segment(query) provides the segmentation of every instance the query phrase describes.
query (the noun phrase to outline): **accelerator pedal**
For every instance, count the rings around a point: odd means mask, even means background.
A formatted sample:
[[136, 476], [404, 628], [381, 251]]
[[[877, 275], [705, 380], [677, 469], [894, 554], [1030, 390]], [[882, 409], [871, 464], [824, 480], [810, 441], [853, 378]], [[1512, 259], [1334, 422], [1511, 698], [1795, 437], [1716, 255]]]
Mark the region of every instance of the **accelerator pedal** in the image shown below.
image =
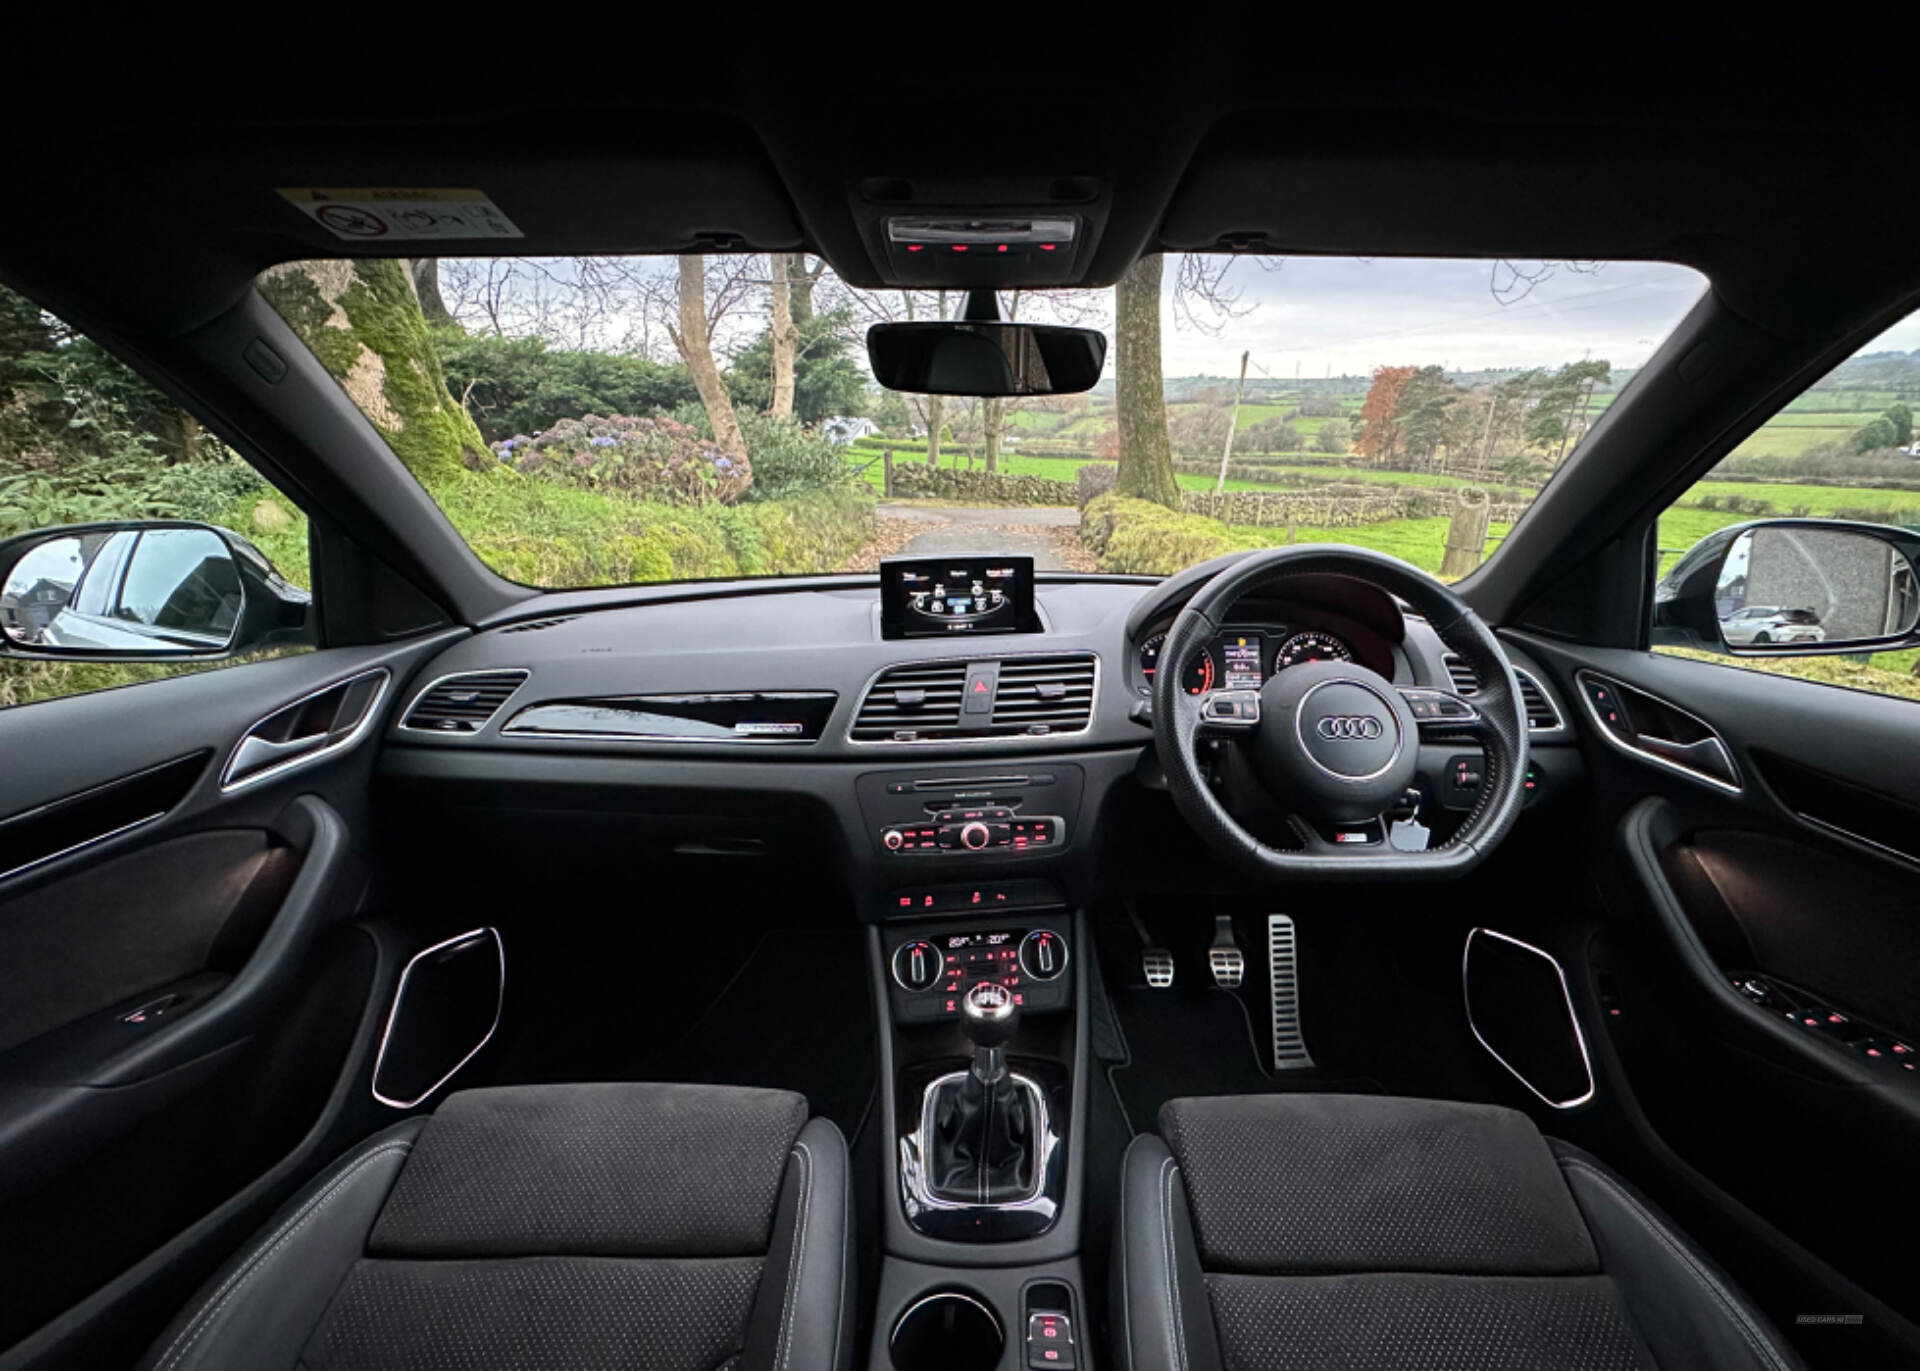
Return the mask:
[[1314, 1064], [1304, 1041], [1297, 982], [1295, 925], [1290, 916], [1272, 913], [1268, 918], [1268, 939], [1272, 1041], [1275, 1070], [1311, 1069]]

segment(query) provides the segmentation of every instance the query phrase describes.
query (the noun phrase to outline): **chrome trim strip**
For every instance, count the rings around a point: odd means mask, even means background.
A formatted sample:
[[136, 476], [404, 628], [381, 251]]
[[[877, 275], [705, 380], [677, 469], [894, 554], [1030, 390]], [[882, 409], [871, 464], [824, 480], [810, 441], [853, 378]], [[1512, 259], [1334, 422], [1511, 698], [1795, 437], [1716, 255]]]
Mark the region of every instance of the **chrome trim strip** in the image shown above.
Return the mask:
[[[162, 810], [85, 839], [60, 850], [34, 859], [23, 864], [0, 871], [0, 882], [89, 848], [142, 827], [164, 817], [168, 811]], [[16, 817], [26, 817], [39, 812], [48, 806], [42, 806]]]
[[[1044, 926], [1032, 928], [1023, 938], [1016, 951], [1016, 965], [1020, 967], [1021, 972], [1040, 984], [1047, 984], [1059, 978], [1069, 968], [1071, 953], [1067, 939], [1055, 929]], [[1050, 976], [1038, 976], [1027, 969], [1025, 962], [1025, 952], [1028, 943], [1042, 933], [1049, 934], [1059, 942], [1061, 950], [1061, 961], [1058, 969]]]
[[[321, 687], [276, 708], [257, 720], [239, 736], [220, 772], [219, 789], [222, 793], [231, 793], [285, 774], [356, 746], [371, 728], [390, 685], [391, 673], [385, 666], [363, 671]], [[348, 688], [374, 675], [380, 678], [379, 686], [350, 733], [338, 741], [293, 756], [235, 780], [230, 779], [245, 742], [268, 721], [309, 700], [336, 689]]]
[[[484, 925], [427, 947], [413, 956], [402, 970], [382, 1033], [370, 1079], [370, 1093], [378, 1103], [396, 1109], [412, 1109], [430, 1097], [450, 1080], [490, 1041], [498, 1026], [504, 1001], [505, 963], [504, 944], [495, 928]], [[412, 1101], [399, 1101], [382, 1094], [378, 1085], [381, 1067], [413, 967], [422, 959], [446, 948], [468, 942], [489, 935], [493, 940], [499, 957], [499, 992], [492, 1022], [480, 1041], [431, 1087]]]
[[[871, 674], [856, 697], [854, 711], [845, 728], [844, 740], [848, 745], [860, 747], [898, 747], [1050, 744], [1062, 738], [1075, 738], [1090, 732], [1100, 706], [1103, 660], [1098, 652], [1077, 648], [1006, 654], [998, 654], [988, 651], [976, 656], [956, 658], [947, 657], [890, 663]], [[1012, 734], [968, 736], [905, 740], [889, 739], [857, 739], [852, 736], [861, 711], [878, 680], [889, 671], [959, 665], [963, 668], [970, 662], [993, 660], [1003, 664], [1040, 658], [1084, 656], [1092, 660], [1093, 676], [1086, 722], [1079, 729], [1055, 731], [1044, 735]]]
[[[1557, 1110], [1567, 1110], [1586, 1104], [1595, 1097], [1597, 1089], [1587, 1045], [1561, 964], [1550, 953], [1516, 938], [1484, 927], [1477, 926], [1470, 930], [1463, 948], [1462, 963], [1462, 981], [1463, 999], [1471, 1031], [1481, 1046], [1543, 1103]], [[1473, 1017], [1471, 999], [1467, 984], [1467, 974], [1474, 938], [1482, 934], [1518, 947], [1544, 959], [1552, 966], [1559, 981], [1569, 1020], [1573, 1027], [1588, 1085], [1586, 1092], [1570, 1101], [1555, 1101], [1546, 1096], [1491, 1046], [1480, 1032]]]
[[[531, 672], [529, 668], [502, 667], [489, 669], [450, 673], [434, 679], [409, 700], [405, 709], [400, 712], [400, 721], [396, 731], [409, 732], [445, 740], [464, 741], [477, 738], [493, 720], [505, 712], [507, 705], [530, 678]], [[425, 696], [444, 682], [465, 677], [503, 675], [519, 671], [522, 680], [502, 699], [500, 706], [481, 723], [479, 727], [468, 733], [450, 733], [437, 730], [412, 728], [405, 721]]]
[[[1632, 746], [1621, 739], [1600, 719], [1597, 709], [1584, 687], [1586, 678], [1592, 678], [1618, 690], [1624, 683], [1604, 674], [1583, 668], [1575, 672], [1576, 687], [1595, 729], [1604, 740], [1616, 750], [1730, 794], [1740, 795], [1745, 787], [1740, 783], [1730, 784], [1706, 773], [1646, 750]], [[1742, 773], [1718, 731], [1704, 719], [1638, 686], [1626, 685], [1627, 689], [1643, 694], [1663, 707], [1700, 725], [1718, 749], [1730, 773], [1738, 778]]]
[[1793, 815], [1802, 822], [1827, 835], [1860, 845], [1911, 866], [1920, 866], [1920, 854], [1897, 848], [1854, 832], [1841, 826], [1795, 809]]
[[991, 1308], [980, 1300], [962, 1291], [947, 1289], [933, 1292], [917, 1300], [904, 1311], [896, 1321], [889, 1335], [889, 1349], [910, 1316], [918, 1309], [924, 1305], [945, 1299], [956, 1299], [972, 1305], [986, 1315], [1005, 1346], [1005, 1333], [1000, 1321]]

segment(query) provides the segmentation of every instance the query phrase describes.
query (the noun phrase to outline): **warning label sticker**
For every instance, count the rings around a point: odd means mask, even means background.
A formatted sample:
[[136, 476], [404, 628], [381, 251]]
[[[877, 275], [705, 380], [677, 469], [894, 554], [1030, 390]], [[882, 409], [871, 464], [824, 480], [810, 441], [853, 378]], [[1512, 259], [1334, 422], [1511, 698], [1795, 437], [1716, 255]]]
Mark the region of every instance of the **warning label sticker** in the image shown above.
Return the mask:
[[440, 239], [519, 238], [525, 236], [484, 193], [476, 189], [398, 188], [280, 188], [277, 193], [338, 238], [347, 241], [410, 241]]

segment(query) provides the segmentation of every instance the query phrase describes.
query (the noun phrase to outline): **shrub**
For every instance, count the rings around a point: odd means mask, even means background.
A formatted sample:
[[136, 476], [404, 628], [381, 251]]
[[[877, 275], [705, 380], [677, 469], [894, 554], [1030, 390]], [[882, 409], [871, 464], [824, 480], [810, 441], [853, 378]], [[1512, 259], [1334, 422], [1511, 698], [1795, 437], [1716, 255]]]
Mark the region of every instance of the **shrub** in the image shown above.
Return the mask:
[[1331, 418], [1322, 424], [1315, 439], [1315, 447], [1317, 451], [1330, 454], [1346, 453], [1351, 449], [1353, 437], [1351, 426], [1344, 418]]
[[1082, 541], [1096, 554], [1102, 571], [1168, 575], [1215, 556], [1265, 545], [1246, 535], [1236, 533], [1215, 519], [1172, 511], [1152, 502], [1109, 494], [1097, 498], [1083, 511], [1080, 532]]
[[533, 436], [517, 435], [492, 445], [494, 452], [521, 473], [601, 492], [675, 504], [729, 503], [744, 494], [752, 479], [748, 464], [723, 450], [692, 426], [667, 417], [589, 416], [564, 420]]
[[1083, 508], [1093, 500], [1112, 491], [1117, 481], [1117, 464], [1094, 462], [1080, 467], [1076, 473], [1076, 486], [1079, 503]]
[[742, 414], [738, 419], [751, 461], [753, 482], [747, 498], [757, 501], [780, 499], [801, 493], [845, 485], [853, 480], [852, 470], [842, 450], [822, 435], [805, 431], [796, 422], [776, 420], [758, 414]]

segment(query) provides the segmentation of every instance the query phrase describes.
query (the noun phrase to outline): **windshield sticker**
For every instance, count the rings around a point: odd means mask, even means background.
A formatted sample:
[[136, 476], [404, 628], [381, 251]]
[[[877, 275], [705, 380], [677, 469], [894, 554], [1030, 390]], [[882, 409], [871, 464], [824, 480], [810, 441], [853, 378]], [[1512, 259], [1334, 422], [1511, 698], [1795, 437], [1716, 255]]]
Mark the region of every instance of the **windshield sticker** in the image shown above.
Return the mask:
[[395, 188], [279, 188], [280, 195], [339, 239], [360, 242], [524, 237], [520, 230], [478, 189]]

